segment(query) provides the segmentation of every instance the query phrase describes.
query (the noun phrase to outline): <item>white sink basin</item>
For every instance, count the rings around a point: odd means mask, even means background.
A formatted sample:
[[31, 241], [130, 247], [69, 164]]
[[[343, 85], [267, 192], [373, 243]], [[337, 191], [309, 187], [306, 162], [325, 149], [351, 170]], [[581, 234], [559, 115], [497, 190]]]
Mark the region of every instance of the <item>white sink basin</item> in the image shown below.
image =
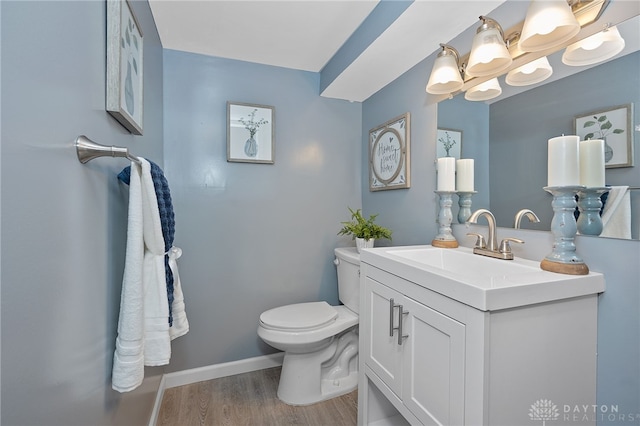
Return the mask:
[[429, 246], [406, 246], [402, 247], [385, 247], [363, 250], [361, 254], [361, 262], [383, 270], [456, 300], [484, 311], [502, 309], [602, 292], [605, 288], [604, 277], [600, 273], [591, 272], [587, 275], [568, 275], [549, 272], [541, 269], [538, 262], [519, 258], [512, 260], [503, 260], [473, 254], [472, 249], [464, 247], [454, 249], [440, 248]]
[[455, 250], [432, 247], [424, 248], [405, 249], [395, 250], [391, 249], [386, 252], [390, 255], [396, 256], [434, 268], [440, 269], [455, 274], [473, 278], [502, 277], [509, 275], [531, 273], [540, 271], [539, 265], [527, 265], [512, 261], [496, 259], [478, 255], [474, 255], [471, 251], [460, 249]]

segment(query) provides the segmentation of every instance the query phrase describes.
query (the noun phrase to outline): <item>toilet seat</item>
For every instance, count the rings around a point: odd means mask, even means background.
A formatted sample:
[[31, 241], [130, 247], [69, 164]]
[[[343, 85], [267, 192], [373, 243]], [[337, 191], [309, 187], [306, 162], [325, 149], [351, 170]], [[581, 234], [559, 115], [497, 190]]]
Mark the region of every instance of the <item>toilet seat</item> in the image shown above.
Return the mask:
[[335, 321], [338, 315], [338, 311], [327, 303], [323, 301], [319, 302], [314, 302], [294, 304], [279, 307], [263, 312], [260, 316], [260, 325], [266, 329], [282, 331], [310, 331], [323, 328]]

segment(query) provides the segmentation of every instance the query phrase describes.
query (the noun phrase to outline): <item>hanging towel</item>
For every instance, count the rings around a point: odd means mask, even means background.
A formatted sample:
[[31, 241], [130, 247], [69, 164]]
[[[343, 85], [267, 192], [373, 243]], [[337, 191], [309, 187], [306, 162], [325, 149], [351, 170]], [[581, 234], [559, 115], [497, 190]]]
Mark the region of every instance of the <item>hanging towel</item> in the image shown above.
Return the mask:
[[179, 274], [178, 272], [177, 259], [181, 257], [182, 253], [181, 249], [177, 247], [172, 247], [168, 254], [170, 268], [171, 268], [174, 280], [173, 279], [174, 289], [174, 296], [172, 308], [173, 314], [173, 323], [169, 330], [171, 340], [184, 335], [189, 331], [189, 325], [186, 314], [184, 301]]
[[[151, 166], [151, 174], [156, 195], [164, 242], [165, 257], [164, 259], [165, 265], [166, 283], [169, 308], [169, 313], [168, 320], [171, 327], [173, 320], [172, 312], [173, 300], [173, 273], [169, 263], [169, 258], [168, 254], [173, 245], [175, 233], [175, 220], [169, 186], [162, 170], [158, 165], [147, 159]], [[125, 183], [129, 184], [130, 167], [125, 167], [117, 177]]]
[[118, 333], [113, 363], [112, 384], [113, 389], [120, 392], [130, 391], [136, 388], [142, 383], [144, 376], [144, 307], [143, 270], [144, 247], [141, 178], [140, 166], [132, 162], [129, 195], [127, 239], [124, 274], [123, 278], [118, 327]]
[[151, 164], [146, 160], [141, 158], [142, 168], [141, 175], [144, 241], [145, 247], [143, 273], [143, 284], [145, 293], [144, 304], [145, 331], [144, 352], [145, 365], [152, 366], [164, 365], [169, 363], [171, 352], [168, 317], [169, 313], [169, 307], [167, 295], [165, 264], [165, 247], [157, 199], [153, 179], [151, 173]]
[[602, 214], [603, 230], [600, 236], [606, 237], [631, 239], [631, 210], [630, 195], [628, 190], [628, 186], [612, 186], [609, 192], [609, 195]]

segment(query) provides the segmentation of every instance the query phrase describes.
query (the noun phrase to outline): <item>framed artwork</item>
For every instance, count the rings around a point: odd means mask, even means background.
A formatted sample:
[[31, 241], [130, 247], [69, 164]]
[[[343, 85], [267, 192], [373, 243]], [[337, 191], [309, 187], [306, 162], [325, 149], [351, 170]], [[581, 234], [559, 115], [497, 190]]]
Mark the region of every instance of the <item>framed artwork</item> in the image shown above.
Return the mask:
[[408, 112], [371, 130], [369, 134], [369, 191], [374, 191], [406, 188], [410, 188], [410, 115]]
[[582, 140], [593, 139], [602, 139], [605, 143], [605, 168], [614, 168], [629, 167], [633, 166], [633, 127], [632, 123], [633, 111], [633, 104], [627, 104], [593, 112], [575, 117], [574, 124], [575, 134], [579, 136]]
[[275, 153], [275, 108], [271, 106], [233, 102], [227, 102], [227, 162], [240, 162], [273, 164]]
[[436, 158], [447, 157], [453, 157], [457, 159], [461, 159], [462, 131], [453, 129], [439, 128], [437, 131]]
[[106, 110], [121, 124], [132, 133], [138, 135], [143, 135], [143, 36], [141, 28], [127, 0], [107, 0], [107, 71]]

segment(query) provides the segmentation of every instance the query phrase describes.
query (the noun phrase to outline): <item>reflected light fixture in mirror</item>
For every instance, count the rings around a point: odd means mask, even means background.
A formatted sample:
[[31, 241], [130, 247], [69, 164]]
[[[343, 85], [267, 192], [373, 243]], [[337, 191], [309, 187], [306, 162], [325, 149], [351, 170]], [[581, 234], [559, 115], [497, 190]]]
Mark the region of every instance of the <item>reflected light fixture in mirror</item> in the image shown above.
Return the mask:
[[525, 86], [535, 84], [544, 81], [552, 75], [553, 70], [546, 56], [545, 56], [512, 70], [508, 72], [505, 79], [506, 83], [512, 86]]
[[483, 24], [478, 28], [474, 37], [468, 63], [464, 73], [471, 77], [482, 77], [491, 75], [505, 70], [512, 64], [512, 58], [507, 48], [504, 38], [504, 33], [500, 25], [494, 20], [488, 17], [480, 16]]
[[502, 90], [499, 83], [497, 78], [492, 78], [492, 79], [471, 88], [465, 92], [464, 99], [471, 101], [484, 101], [492, 99], [498, 96], [502, 93]]
[[607, 26], [604, 30], [578, 42], [568, 46], [562, 56], [562, 62], [567, 65], [572, 66], [582, 66], [595, 64], [604, 61], [613, 57], [622, 51], [625, 46], [625, 41], [621, 36], [616, 26], [609, 27]]
[[528, 8], [522, 31], [520, 36], [519, 45], [520, 49], [526, 52], [535, 52], [544, 50], [559, 46], [577, 35], [580, 30], [580, 25], [566, 0], [532, 0]]
[[441, 43], [442, 50], [437, 56], [432, 69], [426, 88], [427, 92], [433, 94], [448, 94], [460, 90], [464, 83], [459, 68], [459, 55], [456, 49], [450, 46]]

